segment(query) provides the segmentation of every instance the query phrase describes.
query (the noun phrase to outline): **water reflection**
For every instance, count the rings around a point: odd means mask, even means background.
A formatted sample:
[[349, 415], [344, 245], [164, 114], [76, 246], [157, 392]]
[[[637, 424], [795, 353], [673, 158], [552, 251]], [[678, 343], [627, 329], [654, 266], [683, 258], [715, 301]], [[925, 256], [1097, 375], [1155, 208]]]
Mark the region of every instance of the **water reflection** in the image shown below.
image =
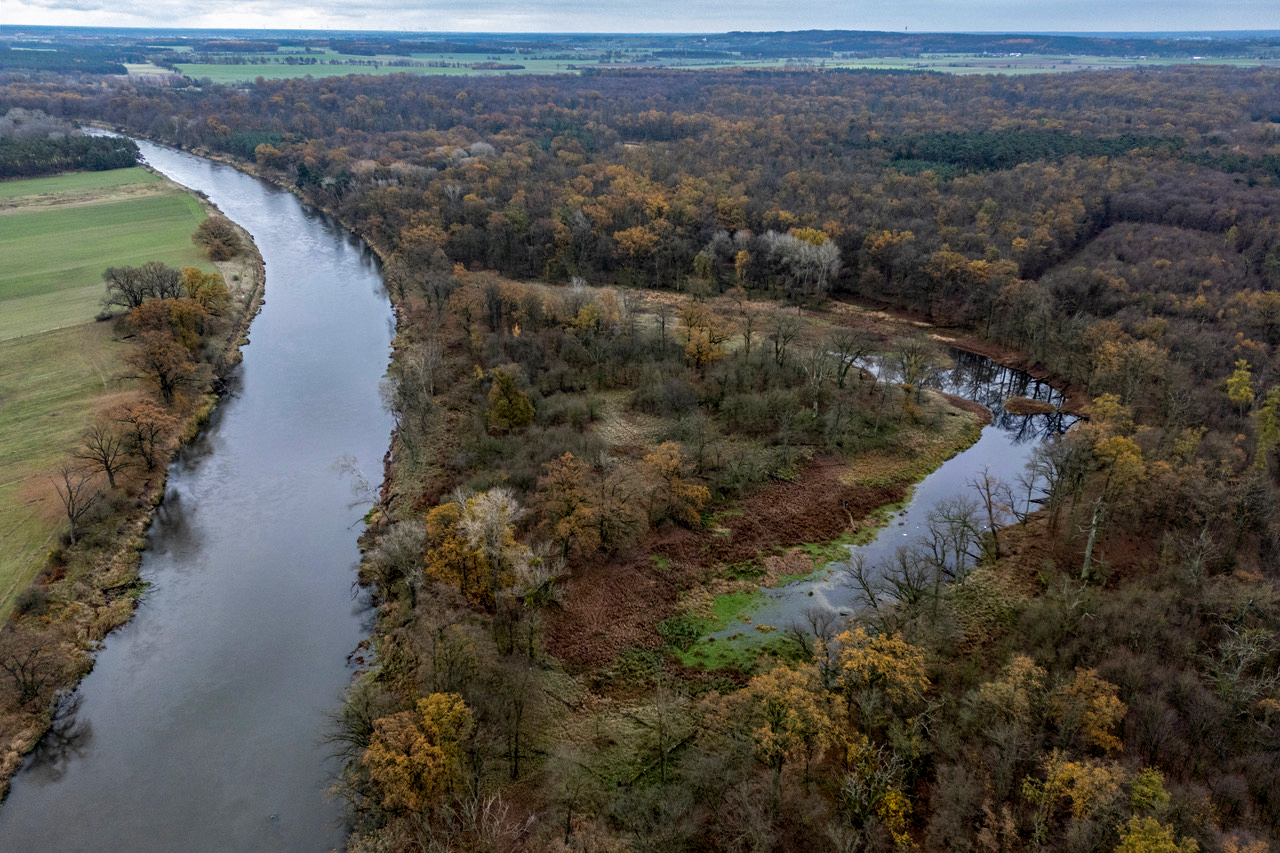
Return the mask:
[[93, 728], [90, 720], [79, 718], [79, 711], [84, 697], [78, 693], [73, 693], [62, 700], [56, 708], [49, 731], [32, 752], [27, 771], [39, 784], [48, 784], [59, 781], [68, 771], [74, 761], [83, 757], [92, 748]]
[[[983, 404], [992, 412], [992, 420], [975, 444], [950, 459], [915, 486], [909, 503], [868, 545], [851, 546], [849, 559], [833, 563], [815, 577], [764, 591], [765, 604], [752, 614], [752, 622], [781, 628], [823, 618], [831, 612], [848, 617], [871, 594], [893, 599], [911, 595], [914, 587], [956, 574], [975, 558], [971, 537], [987, 527], [980, 486], [986, 480], [991, 489], [1007, 489], [998, 502], [1022, 512], [1032, 510], [1043, 497], [1041, 480], [1026, 468], [1037, 447], [1067, 431], [1079, 419], [1056, 410], [1047, 414], [1019, 415], [1004, 410], [1004, 402], [1011, 397], [1024, 397], [1061, 407], [1065, 397], [1047, 383], [976, 354], [954, 349], [948, 351], [949, 365], [929, 372], [920, 385]], [[859, 366], [880, 381], [901, 383], [901, 367], [890, 357], [875, 356], [859, 360]], [[711, 635], [718, 639], [739, 635], [754, 636], [751, 625], [736, 622]], [[1006, 511], [1000, 523], [1012, 523], [1014, 515]]]

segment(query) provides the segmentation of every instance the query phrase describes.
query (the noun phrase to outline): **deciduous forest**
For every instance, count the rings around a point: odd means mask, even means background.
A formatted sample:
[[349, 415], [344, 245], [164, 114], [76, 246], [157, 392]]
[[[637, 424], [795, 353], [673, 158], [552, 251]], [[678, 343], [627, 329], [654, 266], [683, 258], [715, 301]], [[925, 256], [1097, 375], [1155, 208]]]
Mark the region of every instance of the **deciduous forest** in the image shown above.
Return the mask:
[[[607, 71], [571, 77], [293, 79], [195, 91], [12, 78], [0, 85], [0, 105], [98, 123], [232, 161], [333, 212], [381, 254], [399, 328], [383, 398], [397, 422], [380, 495], [370, 515], [360, 579], [374, 590], [378, 621], [331, 735], [345, 767], [333, 790], [349, 807], [352, 850], [732, 851], [977, 850], [1263, 851], [1280, 842], [1280, 360], [1280, 72], [1190, 67], [1036, 77], [801, 71]], [[944, 358], [938, 335], [1031, 369], [1065, 389], [1083, 421], [1036, 453], [1026, 483], [981, 482], [940, 517], [935, 553], [906, 550], [891, 565], [845, 567], [861, 603], [848, 615], [813, 610], [754, 655], [689, 656], [724, 595], [812, 572], [904, 495], [912, 482], [974, 439], [983, 414], [928, 390]], [[863, 367], [874, 352], [898, 365], [892, 381]]]

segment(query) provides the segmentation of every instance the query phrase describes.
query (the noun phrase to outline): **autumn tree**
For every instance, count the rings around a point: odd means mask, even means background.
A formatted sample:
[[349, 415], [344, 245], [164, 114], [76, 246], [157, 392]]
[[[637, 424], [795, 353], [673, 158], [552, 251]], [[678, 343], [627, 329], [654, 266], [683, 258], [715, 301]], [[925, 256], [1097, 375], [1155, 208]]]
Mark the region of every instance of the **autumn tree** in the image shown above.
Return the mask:
[[752, 678], [743, 689], [723, 699], [717, 712], [731, 729], [743, 732], [750, 738], [756, 758], [772, 771], [774, 808], [778, 805], [780, 794], [780, 778], [787, 761], [803, 760], [807, 775], [810, 764], [824, 749], [836, 742], [838, 729], [828, 712], [826, 696], [820, 684], [816, 667], [808, 666], [796, 669], [779, 665], [770, 671]]
[[160, 458], [166, 442], [178, 425], [176, 419], [149, 401], [139, 400], [109, 408], [105, 414], [124, 429], [128, 442], [128, 450], [140, 458], [149, 472], [154, 469]]
[[486, 587], [489, 574], [488, 562], [484, 555], [471, 546], [459, 527], [464, 504], [453, 501], [439, 505], [428, 512], [426, 522], [428, 548], [425, 555], [426, 571], [431, 578], [438, 582], [456, 586], [460, 594], [483, 600], [488, 598]]
[[1249, 363], [1245, 359], [1236, 360], [1234, 373], [1227, 381], [1227, 395], [1242, 417], [1247, 409], [1254, 403], [1255, 396], [1251, 382], [1252, 376]]
[[1060, 803], [1069, 802], [1071, 814], [1075, 819], [1087, 819], [1121, 794], [1121, 786], [1127, 777], [1123, 768], [1113, 763], [1093, 760], [1070, 761], [1064, 753], [1055, 749], [1043, 761], [1043, 780], [1028, 776], [1023, 783], [1023, 796], [1037, 807], [1034, 822], [1033, 840], [1040, 845], [1046, 841], [1056, 810]]
[[500, 590], [526, 575], [531, 554], [515, 540], [514, 525], [524, 513], [511, 492], [505, 489], [495, 489], [477, 495], [462, 496], [433, 508], [426, 517], [426, 573], [438, 582], [457, 585], [459, 592], [483, 604], [490, 605], [496, 603]]
[[232, 223], [224, 217], [215, 215], [209, 217], [202, 221], [193, 234], [192, 239], [195, 244], [204, 248], [209, 258], [214, 261], [225, 261], [240, 253], [242, 246], [238, 231]]
[[847, 710], [851, 713], [856, 701], [872, 701], [881, 695], [894, 706], [908, 708], [918, 702], [930, 685], [925, 663], [924, 650], [908, 643], [899, 634], [871, 636], [859, 625], [836, 636], [833, 649], [835, 683], [845, 697]]
[[1280, 387], [1269, 389], [1265, 397], [1263, 405], [1254, 413], [1257, 431], [1257, 446], [1254, 463], [1256, 468], [1264, 471], [1268, 469], [1271, 455], [1280, 443]]
[[1120, 750], [1122, 744], [1112, 730], [1127, 713], [1127, 706], [1117, 698], [1118, 688], [1097, 676], [1096, 670], [1076, 668], [1074, 679], [1053, 692], [1050, 703], [1050, 714], [1057, 724], [1062, 735], [1069, 740], [1080, 739], [1085, 745], [1106, 751]]
[[129, 312], [129, 327], [136, 334], [156, 333], [169, 335], [195, 356], [199, 349], [203, 338], [209, 331], [209, 314], [203, 305], [195, 299], [185, 297], [164, 299], [149, 299]]
[[488, 398], [488, 406], [486, 410], [486, 420], [491, 428], [504, 432], [523, 427], [532, 422], [535, 413], [534, 408], [528, 397], [517, 385], [511, 374], [501, 368], [494, 368], [491, 372], [492, 385]]
[[677, 442], [667, 441], [644, 457], [642, 463], [642, 475], [650, 487], [650, 518], [655, 523], [668, 518], [689, 526], [695, 526], [700, 523], [700, 510], [710, 499], [710, 492], [706, 487], [689, 482], [690, 473]]
[[189, 351], [168, 334], [163, 332], [147, 332], [140, 335], [137, 346], [124, 356], [125, 363], [135, 369], [139, 377], [154, 387], [165, 404], [172, 404], [178, 392], [196, 384], [198, 375], [197, 364], [191, 359]]
[[697, 368], [702, 369], [708, 364], [724, 358], [724, 344], [729, 338], [729, 330], [705, 302], [689, 301], [682, 305], [679, 311], [679, 316], [683, 324], [686, 358]]
[[1120, 830], [1120, 840], [1115, 849], [1116, 853], [1198, 853], [1200, 846], [1194, 839], [1184, 837], [1178, 842], [1173, 827], [1161, 823], [1154, 818], [1134, 816]]
[[183, 288], [188, 298], [197, 302], [207, 314], [218, 315], [223, 312], [230, 297], [226, 284], [222, 276], [215, 273], [207, 274], [194, 267], [183, 267], [180, 271], [182, 276]]
[[413, 710], [401, 712], [376, 720], [369, 745], [361, 759], [377, 796], [380, 809], [393, 814], [421, 814], [441, 797], [465, 787], [463, 752], [475, 729], [473, 714], [460, 695], [452, 693], [434, 693], [417, 701]]
[[562, 557], [567, 558], [571, 551], [582, 554], [591, 554], [601, 545], [597, 528], [598, 510], [592, 498], [585, 467], [567, 452], [558, 459], [543, 465], [543, 474], [537, 485], [537, 506], [545, 524], [550, 528], [553, 539], [560, 547]]

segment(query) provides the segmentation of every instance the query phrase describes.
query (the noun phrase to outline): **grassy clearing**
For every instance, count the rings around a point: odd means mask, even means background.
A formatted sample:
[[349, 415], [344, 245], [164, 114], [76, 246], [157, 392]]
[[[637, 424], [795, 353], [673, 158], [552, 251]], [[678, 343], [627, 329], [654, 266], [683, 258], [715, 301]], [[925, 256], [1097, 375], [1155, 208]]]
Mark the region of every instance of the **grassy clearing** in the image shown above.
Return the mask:
[[0, 182], [0, 199], [6, 200], [23, 197], [57, 195], [138, 184], [156, 184], [164, 181], [161, 177], [142, 167], [93, 172], [79, 172], [62, 175]]
[[852, 462], [847, 482], [869, 486], [918, 482], [946, 461], [978, 440], [982, 427], [973, 416], [953, 410], [938, 398], [926, 399], [926, 419], [933, 421], [923, 428], [904, 430], [897, 436], [892, 449], [865, 454]]
[[[129, 169], [128, 174], [96, 173], [12, 182], [1, 185], [10, 204], [38, 199], [36, 207], [16, 207], [0, 216], [0, 341], [91, 321], [98, 309], [102, 293], [101, 272], [109, 266], [138, 265], [153, 259], [174, 266], [196, 266], [209, 273], [217, 270], [191, 243], [190, 235], [205, 215], [199, 202], [175, 186], [142, 169]], [[125, 191], [144, 186], [147, 196], [132, 199]]]
[[66, 458], [99, 404], [125, 390], [126, 383], [116, 377], [119, 359], [128, 346], [112, 339], [110, 324], [91, 324], [0, 342], [0, 601], [7, 602], [15, 591], [29, 583], [40, 567], [45, 550], [52, 545], [63, 518], [47, 472]]

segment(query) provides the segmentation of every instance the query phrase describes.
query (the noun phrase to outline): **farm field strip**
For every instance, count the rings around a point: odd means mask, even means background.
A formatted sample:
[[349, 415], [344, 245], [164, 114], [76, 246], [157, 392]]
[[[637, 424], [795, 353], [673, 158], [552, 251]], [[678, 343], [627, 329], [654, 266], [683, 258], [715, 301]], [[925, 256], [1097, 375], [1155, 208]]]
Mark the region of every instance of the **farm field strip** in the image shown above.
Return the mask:
[[172, 266], [196, 266], [209, 273], [217, 270], [191, 242], [190, 235], [205, 216], [201, 203], [177, 186], [140, 167], [0, 183], [0, 393], [0, 601], [5, 612], [13, 595], [36, 575], [64, 520], [48, 473], [66, 459], [97, 410], [134, 385], [121, 376], [121, 357], [129, 345], [114, 339], [113, 324], [93, 322], [103, 298], [103, 269], [158, 260]]
[[[119, 200], [113, 198], [126, 184], [106, 184], [95, 191], [106, 196], [99, 204], [86, 195], [96, 190], [71, 186], [60, 191], [75, 193], [65, 204], [15, 210], [3, 215], [4, 228], [0, 240], [0, 340], [90, 321], [101, 298], [101, 272], [109, 266], [136, 265], [156, 259], [172, 266], [197, 266], [209, 273], [215, 269], [192, 244], [189, 236], [205, 215], [197, 201], [174, 186], [162, 194]], [[12, 188], [29, 182], [1, 185], [7, 192], [4, 198], [11, 203], [35, 195], [45, 197], [59, 192], [58, 179], [37, 179], [37, 193], [19, 197]], [[147, 186], [156, 180], [149, 172], [137, 170], [148, 177], [136, 182]]]
[[[611, 68], [630, 67], [702, 70], [730, 68], [799, 68], [928, 71], [955, 74], [1027, 74], [1165, 66], [1191, 63], [1183, 59], [1037, 54], [998, 56], [975, 54], [932, 54], [916, 57], [881, 57], [813, 60], [785, 57], [773, 59], [724, 58], [668, 60], [658, 63], [623, 60], [601, 64], [598, 56], [589, 54], [574, 59], [531, 57], [515, 54], [430, 54], [358, 56], [332, 53], [310, 55], [320, 60], [318, 64], [288, 64], [283, 58], [302, 54], [268, 54], [263, 64], [226, 64], [186, 63], [177, 65], [183, 75], [197, 80], [207, 78], [215, 83], [249, 82], [260, 76], [266, 80], [287, 79], [309, 76], [317, 78], [353, 74], [378, 76], [401, 73], [429, 76], [493, 76], [497, 75], [575, 73], [586, 68]], [[1245, 58], [1209, 58], [1193, 63], [1244, 67], [1279, 67], [1280, 61]], [[469, 66], [490, 62], [525, 66], [519, 69], [478, 69]], [[392, 65], [406, 60], [414, 62], [456, 62], [457, 66]], [[377, 66], [362, 63], [379, 62]]]

